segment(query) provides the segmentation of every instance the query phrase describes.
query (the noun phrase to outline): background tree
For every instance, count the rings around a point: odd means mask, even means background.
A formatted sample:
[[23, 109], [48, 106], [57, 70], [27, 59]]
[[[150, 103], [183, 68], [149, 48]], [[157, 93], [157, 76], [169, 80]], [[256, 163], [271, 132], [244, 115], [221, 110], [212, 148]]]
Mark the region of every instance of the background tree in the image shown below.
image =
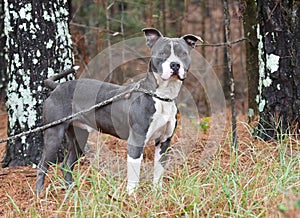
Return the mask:
[[5, 51], [4, 49], [5, 47], [6, 38], [4, 34], [4, 4], [3, 0], [0, 0], [0, 104], [1, 104], [3, 99], [4, 93], [5, 88], [7, 80], [6, 71]]
[[[70, 1], [64, 0], [55, 0], [51, 1], [45, 0], [38, 1], [22, 0], [4, 0], [5, 18], [5, 23], [4, 30], [7, 38], [6, 42], [7, 52], [7, 73], [8, 77], [6, 106], [8, 111], [9, 127], [8, 135], [13, 135], [38, 126], [42, 125], [42, 106], [48, 92], [43, 86], [43, 80], [54, 74], [71, 67], [73, 63], [72, 44], [68, 23], [69, 19]], [[8, 166], [25, 165], [33, 163], [38, 163], [43, 145], [42, 132], [40, 132], [8, 143], [5, 157], [3, 163], [4, 167]]]
[[257, 96], [258, 92], [257, 86], [258, 82], [258, 61], [257, 38], [257, 5], [255, 1], [249, 0], [245, 0], [242, 5], [243, 9], [243, 21], [244, 33], [245, 37], [249, 40], [247, 41], [245, 51], [246, 49], [246, 67], [248, 86], [248, 114], [251, 121], [255, 115], [258, 115], [257, 104], [254, 98]]
[[258, 14], [258, 24], [257, 28], [258, 46], [259, 79], [257, 100], [259, 115], [259, 135], [264, 139], [276, 138], [276, 133], [291, 133], [298, 132], [300, 117], [300, 47], [300, 2], [295, 0], [278, 1], [266, 0], [257, 0]]

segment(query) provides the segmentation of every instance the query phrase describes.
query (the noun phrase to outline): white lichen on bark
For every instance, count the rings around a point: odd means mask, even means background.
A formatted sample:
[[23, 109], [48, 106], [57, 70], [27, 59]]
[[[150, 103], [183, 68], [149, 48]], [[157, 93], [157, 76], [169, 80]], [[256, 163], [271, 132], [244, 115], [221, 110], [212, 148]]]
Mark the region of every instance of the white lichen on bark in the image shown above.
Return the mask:
[[[22, 19], [27, 19], [25, 20], [30, 21], [32, 19], [32, 15], [31, 13], [32, 9], [32, 5], [29, 3], [25, 4], [19, 11], [19, 17]], [[17, 20], [17, 17], [16, 18]]]
[[258, 23], [257, 27], [257, 31], [258, 47], [258, 57], [259, 75], [258, 94], [256, 97], [256, 102], [257, 102], [259, 106], [258, 107], [259, 112], [262, 112], [264, 108], [266, 102], [265, 101], [262, 97], [262, 94], [263, 82], [265, 78], [265, 63], [263, 59], [264, 55], [264, 49], [263, 38], [261, 34], [260, 33], [260, 27]]
[[277, 89], [280, 90], [281, 90], [280, 84], [277, 84]]
[[266, 54], [266, 66], [268, 70], [269, 68], [270, 73], [272, 73], [276, 72], [279, 68], [279, 63], [280, 57], [278, 55], [272, 54]]
[[[9, 113], [9, 125], [11, 134], [15, 134], [15, 123], [18, 122], [20, 127], [23, 128], [29, 127], [29, 128], [33, 127], [36, 121], [37, 115], [35, 109], [36, 99], [32, 95], [32, 91], [29, 86], [30, 80], [29, 75], [22, 68], [24, 61], [24, 56], [20, 55], [17, 50], [12, 55], [14, 58], [10, 60], [7, 68], [7, 72], [10, 78], [7, 87], [7, 100], [6, 104], [10, 110], [16, 113]], [[32, 8], [30, 4], [24, 4], [17, 14], [11, 7], [9, 11], [6, 7], [5, 14], [5, 32], [8, 37], [7, 38], [6, 45], [9, 49], [12, 44], [18, 44], [18, 42], [14, 41], [16, 39], [9, 37], [13, 29], [13, 25], [15, 21], [11, 21], [10, 15], [12, 15], [13, 20], [21, 19], [25, 19], [29, 22], [32, 18], [31, 14]], [[18, 83], [17, 77], [21, 75], [23, 80], [23, 85]], [[24, 28], [24, 33], [28, 29]], [[38, 62], [34, 58], [33, 62]], [[23, 27], [26, 26], [24, 22]], [[13, 13], [10, 12], [13, 11]]]
[[[269, 73], [273, 73], [277, 71], [279, 67], [279, 63], [280, 57], [278, 55], [270, 54], [266, 54], [266, 65], [267, 69], [271, 72]], [[266, 88], [267, 87], [271, 86], [272, 82], [271, 78], [270, 77], [268, 71], [266, 75], [266, 78], [263, 80], [263, 84]]]
[[[66, 20], [60, 19], [54, 20], [55, 17], [59, 17], [63, 16], [67, 17], [69, 13], [66, 9], [62, 7], [58, 7], [55, 3], [53, 8], [56, 10], [50, 10], [46, 13], [47, 15], [45, 19], [45, 20], [49, 20], [49, 16], [50, 17], [52, 21], [56, 23], [57, 30], [55, 38], [56, 42], [50, 39], [46, 42], [45, 43], [47, 49], [52, 49], [53, 46], [55, 46], [56, 53], [57, 55], [57, 59], [53, 61], [56, 65], [58, 60], [59, 63], [64, 63], [65, 67], [64, 69], [70, 68], [72, 65], [74, 60], [73, 53], [67, 48], [72, 46], [72, 40], [71, 36], [69, 33], [68, 21], [67, 23]], [[55, 73], [54, 70], [49, 68], [48, 71], [48, 75], [51, 76]], [[67, 4], [67, 0], [63, 0], [63, 4]]]
[[272, 83], [272, 79], [271, 81], [270, 77], [266, 77], [265, 80], [264, 78], [262, 82], [264, 87], [269, 87]]
[[266, 102], [266, 100], [264, 99], [262, 99], [259, 104], [258, 108], [259, 112], [262, 112], [264, 109]]
[[[263, 88], [269, 87], [271, 86], [273, 81], [272, 80], [270, 76], [270, 74], [274, 73], [275, 72], [279, 69], [279, 62], [280, 58], [278, 55], [272, 54], [265, 54], [264, 44], [263, 39], [263, 37], [260, 32], [260, 27], [258, 23], [257, 28], [258, 49], [258, 57], [259, 75], [258, 94], [256, 97], [256, 101], [258, 104], [258, 108], [259, 112], [263, 111], [266, 104], [268, 103], [267, 100], [263, 99], [262, 92], [263, 94]], [[272, 32], [271, 34], [274, 39], [274, 33]], [[269, 33], [265, 34], [268, 35]]]

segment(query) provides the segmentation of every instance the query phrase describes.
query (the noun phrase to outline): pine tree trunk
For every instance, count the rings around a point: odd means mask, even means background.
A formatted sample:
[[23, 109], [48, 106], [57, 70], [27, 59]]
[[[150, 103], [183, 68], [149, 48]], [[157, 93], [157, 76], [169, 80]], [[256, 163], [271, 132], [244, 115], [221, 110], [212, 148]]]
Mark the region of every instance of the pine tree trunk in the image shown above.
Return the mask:
[[6, 69], [5, 52], [5, 46], [6, 38], [4, 34], [4, 1], [2, 0], [0, 0], [0, 104], [1, 104], [3, 92], [5, 89], [7, 81]]
[[261, 137], [264, 139], [276, 138], [277, 133], [296, 133], [293, 131], [298, 131], [300, 108], [300, 22], [299, 18], [300, 14], [300, 2], [292, 0], [283, 1], [261, 0], [257, 0], [259, 22], [257, 30], [258, 42], [259, 78], [258, 93], [256, 100], [258, 105], [259, 117], [259, 125], [258, 129]]
[[258, 23], [257, 16], [257, 6], [255, 1], [251, 0], [245, 0], [244, 2], [245, 6], [243, 16], [244, 35], [250, 40], [246, 44], [246, 67], [248, 87], [248, 113], [250, 121], [252, 121], [255, 115], [257, 117], [258, 113], [257, 104], [255, 100], [255, 96], [257, 96], [258, 92], [257, 86], [258, 82], [258, 61], [257, 38], [257, 21]]
[[[7, 64], [8, 85], [7, 86], [7, 100], [6, 104], [8, 112], [9, 126], [9, 135], [14, 135], [29, 129], [42, 125], [42, 108], [43, 102], [49, 91], [43, 87], [43, 80], [72, 66], [73, 62], [72, 43], [68, 24], [70, 3], [66, 0], [55, 0], [51, 1], [45, 0], [36, 1], [22, 0], [4, 0], [5, 18], [5, 33], [7, 38], [6, 45], [8, 49]], [[42, 131], [8, 143], [5, 158], [3, 163], [3, 167], [10, 166], [25, 165], [39, 162], [43, 145], [43, 138]]]

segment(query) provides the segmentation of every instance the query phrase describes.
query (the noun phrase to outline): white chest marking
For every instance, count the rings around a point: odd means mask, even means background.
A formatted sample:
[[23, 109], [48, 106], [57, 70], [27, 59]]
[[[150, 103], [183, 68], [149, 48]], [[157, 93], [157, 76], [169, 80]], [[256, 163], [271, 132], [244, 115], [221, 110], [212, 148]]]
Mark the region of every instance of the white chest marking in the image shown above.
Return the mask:
[[152, 121], [150, 124], [146, 137], [145, 143], [149, 142], [150, 140], [154, 140], [159, 138], [161, 142], [163, 142], [167, 140], [167, 138], [171, 137], [173, 133], [175, 126], [176, 122], [176, 118], [177, 108], [174, 102], [165, 102], [158, 99], [154, 98], [156, 112], [153, 114]]

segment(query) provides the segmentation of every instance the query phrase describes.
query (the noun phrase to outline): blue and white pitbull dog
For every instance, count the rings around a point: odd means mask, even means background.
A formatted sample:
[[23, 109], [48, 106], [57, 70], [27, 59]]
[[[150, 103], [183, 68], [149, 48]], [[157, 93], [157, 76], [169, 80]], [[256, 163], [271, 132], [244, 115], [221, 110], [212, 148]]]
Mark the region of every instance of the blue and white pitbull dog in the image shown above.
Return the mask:
[[[63, 165], [65, 181], [69, 183], [73, 182], [71, 173], [78, 158], [83, 153], [83, 149], [87, 141], [89, 130], [94, 129], [127, 141], [128, 152], [127, 161], [127, 190], [130, 195], [138, 185], [144, 146], [151, 140], [155, 140], [154, 178], [153, 182], [155, 186], [161, 186], [167, 149], [176, 126], [176, 118], [177, 108], [174, 101], [167, 101], [163, 99], [175, 99], [178, 95], [183, 81], [186, 77], [190, 65], [191, 59], [189, 54], [199, 37], [189, 34], [179, 38], [165, 38], [158, 30], [151, 28], [143, 29], [146, 39], [147, 46], [151, 48], [151, 56], [149, 64], [149, 71], [144, 79], [139, 82], [142, 89], [154, 92], [155, 96], [139, 92], [133, 92], [128, 96], [105, 106], [45, 130], [44, 135], [44, 145], [42, 157], [38, 167], [36, 186], [36, 190], [39, 194], [44, 184], [46, 173], [50, 163], [56, 162], [58, 149], [66, 135], [67, 141], [67, 146], [65, 159]], [[54, 82], [59, 76], [52, 80], [47, 80], [47, 86], [54, 89], [50, 96], [45, 100], [43, 113], [44, 123], [49, 123], [90, 107], [91, 97], [93, 104], [96, 104], [132, 88], [135, 84], [127, 86], [121, 86], [90, 79], [81, 79], [70, 81], [60, 84]]]

